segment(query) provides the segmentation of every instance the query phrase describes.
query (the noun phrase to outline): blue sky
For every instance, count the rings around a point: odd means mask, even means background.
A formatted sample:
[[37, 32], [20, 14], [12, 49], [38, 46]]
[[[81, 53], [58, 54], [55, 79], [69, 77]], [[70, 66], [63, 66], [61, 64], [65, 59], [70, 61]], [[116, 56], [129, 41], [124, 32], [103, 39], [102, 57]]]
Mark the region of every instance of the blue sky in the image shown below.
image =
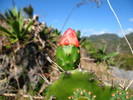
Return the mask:
[[[99, 8], [96, 7], [96, 3], [87, 3], [76, 8], [70, 17], [62, 31], [63, 32], [68, 28], [72, 28], [76, 30], [82, 30], [80, 31], [84, 34], [81, 35], [88, 35], [86, 36], [102, 34], [107, 32], [108, 33], [115, 33], [120, 36], [122, 36], [120, 29], [113, 14], [110, 9], [108, 5], [106, 0], [100, 0], [102, 3]], [[47, 22], [45, 23], [49, 26], [52, 26], [60, 30], [62, 29], [64, 22], [66, 19], [68, 15], [77, 4], [83, 1], [84, 0], [14, 0], [16, 5], [18, 8], [22, 7], [22, 8], [31, 4], [34, 9], [34, 14], [40, 15], [39, 16], [39, 21], [42, 22]], [[133, 32], [133, 0], [110, 0], [110, 4], [111, 3], [119, 18], [124, 29], [127, 34], [131, 32]], [[13, 7], [12, 2], [12, 0], [0, 0], [0, 12], [2, 12], [2, 13], [9, 8]]]

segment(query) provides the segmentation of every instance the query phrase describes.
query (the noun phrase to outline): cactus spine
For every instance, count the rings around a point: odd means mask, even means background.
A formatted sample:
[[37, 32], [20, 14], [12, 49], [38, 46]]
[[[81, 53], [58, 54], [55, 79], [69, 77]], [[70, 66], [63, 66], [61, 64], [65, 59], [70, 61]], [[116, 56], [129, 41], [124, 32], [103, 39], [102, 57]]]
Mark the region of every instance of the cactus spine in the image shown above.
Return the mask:
[[79, 44], [78, 40], [76, 36], [76, 32], [73, 30], [69, 28], [64, 34], [60, 40], [56, 53], [56, 58], [55, 56], [56, 62], [61, 68], [62, 66], [63, 71], [64, 69], [65, 71], [74, 69], [78, 67], [80, 59], [80, 53]]

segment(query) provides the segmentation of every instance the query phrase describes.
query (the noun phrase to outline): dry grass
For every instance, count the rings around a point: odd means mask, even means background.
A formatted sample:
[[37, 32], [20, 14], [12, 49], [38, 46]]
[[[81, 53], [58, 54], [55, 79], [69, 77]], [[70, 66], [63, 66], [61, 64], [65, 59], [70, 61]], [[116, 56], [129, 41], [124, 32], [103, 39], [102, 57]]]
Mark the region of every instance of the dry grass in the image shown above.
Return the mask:
[[114, 70], [113, 69], [108, 67], [106, 63], [102, 62], [104, 63], [100, 63], [98, 64], [93, 61], [93, 59], [89, 59], [91, 58], [85, 56], [85, 52], [84, 51], [81, 55], [81, 66], [83, 69], [91, 71], [95, 73], [97, 77], [106, 83], [111, 85], [113, 86], [118, 85], [122, 88], [126, 90], [132, 85], [133, 81], [133, 80], [124, 79], [116, 76], [114, 73]]

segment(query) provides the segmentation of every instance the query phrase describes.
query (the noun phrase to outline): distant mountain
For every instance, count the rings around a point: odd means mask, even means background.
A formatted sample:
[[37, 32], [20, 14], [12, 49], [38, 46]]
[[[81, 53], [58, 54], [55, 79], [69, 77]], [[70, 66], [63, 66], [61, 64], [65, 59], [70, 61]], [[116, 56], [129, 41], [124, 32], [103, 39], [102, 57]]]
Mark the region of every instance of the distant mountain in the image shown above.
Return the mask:
[[[101, 46], [107, 45], [107, 51], [109, 52], [113, 52], [117, 51], [121, 53], [130, 53], [130, 50], [124, 38], [121, 38], [115, 34], [111, 34], [105, 33], [106, 34], [98, 35], [93, 35], [88, 38], [89, 40], [93, 42], [96, 47], [99, 48]], [[131, 44], [133, 48], [133, 33], [131, 33], [127, 35], [126, 36]]]
[[92, 35], [88, 38], [93, 41], [99, 40], [103, 40], [102, 39], [109, 41], [112, 41], [112, 39], [119, 39], [119, 38], [116, 34], [112, 34], [104, 33], [106, 34], [98, 35]]

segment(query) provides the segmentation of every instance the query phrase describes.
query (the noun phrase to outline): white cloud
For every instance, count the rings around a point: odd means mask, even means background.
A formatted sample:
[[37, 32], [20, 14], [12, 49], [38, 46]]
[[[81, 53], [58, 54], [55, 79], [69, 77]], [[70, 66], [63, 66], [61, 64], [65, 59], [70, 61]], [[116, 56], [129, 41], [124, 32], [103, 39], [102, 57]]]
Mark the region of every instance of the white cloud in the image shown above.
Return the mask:
[[86, 36], [93, 35], [100, 35], [106, 33], [112, 33], [107, 29], [98, 30], [92, 29], [83, 29], [80, 31], [84, 34], [82, 35], [88, 35]]
[[133, 32], [133, 28], [127, 28], [125, 31], [126, 34], [130, 34], [129, 33]]
[[109, 33], [103, 30], [100, 31], [97, 31], [93, 32], [93, 34], [98, 35], [104, 34], [105, 33]]
[[133, 18], [130, 18], [129, 21], [132, 22], [133, 22]]
[[[133, 28], [126, 28], [128, 29], [124, 29], [125, 35], [129, 34], [129, 33], [133, 32]], [[119, 30], [115, 33], [121, 37], [123, 37], [123, 35], [121, 31], [122, 30]]]
[[[123, 37], [123, 35], [120, 29], [116, 30], [109, 31], [111, 30], [107, 29], [103, 29], [99, 30], [91, 29], [81, 29], [81, 31], [82, 35], [80, 36], [85, 36], [96, 35], [100, 35], [106, 33], [110, 33], [108, 34], [112, 33], [116, 34], [121, 37]], [[128, 28], [124, 30], [125, 34], [125, 35], [130, 33], [133, 32], [133, 28]]]

